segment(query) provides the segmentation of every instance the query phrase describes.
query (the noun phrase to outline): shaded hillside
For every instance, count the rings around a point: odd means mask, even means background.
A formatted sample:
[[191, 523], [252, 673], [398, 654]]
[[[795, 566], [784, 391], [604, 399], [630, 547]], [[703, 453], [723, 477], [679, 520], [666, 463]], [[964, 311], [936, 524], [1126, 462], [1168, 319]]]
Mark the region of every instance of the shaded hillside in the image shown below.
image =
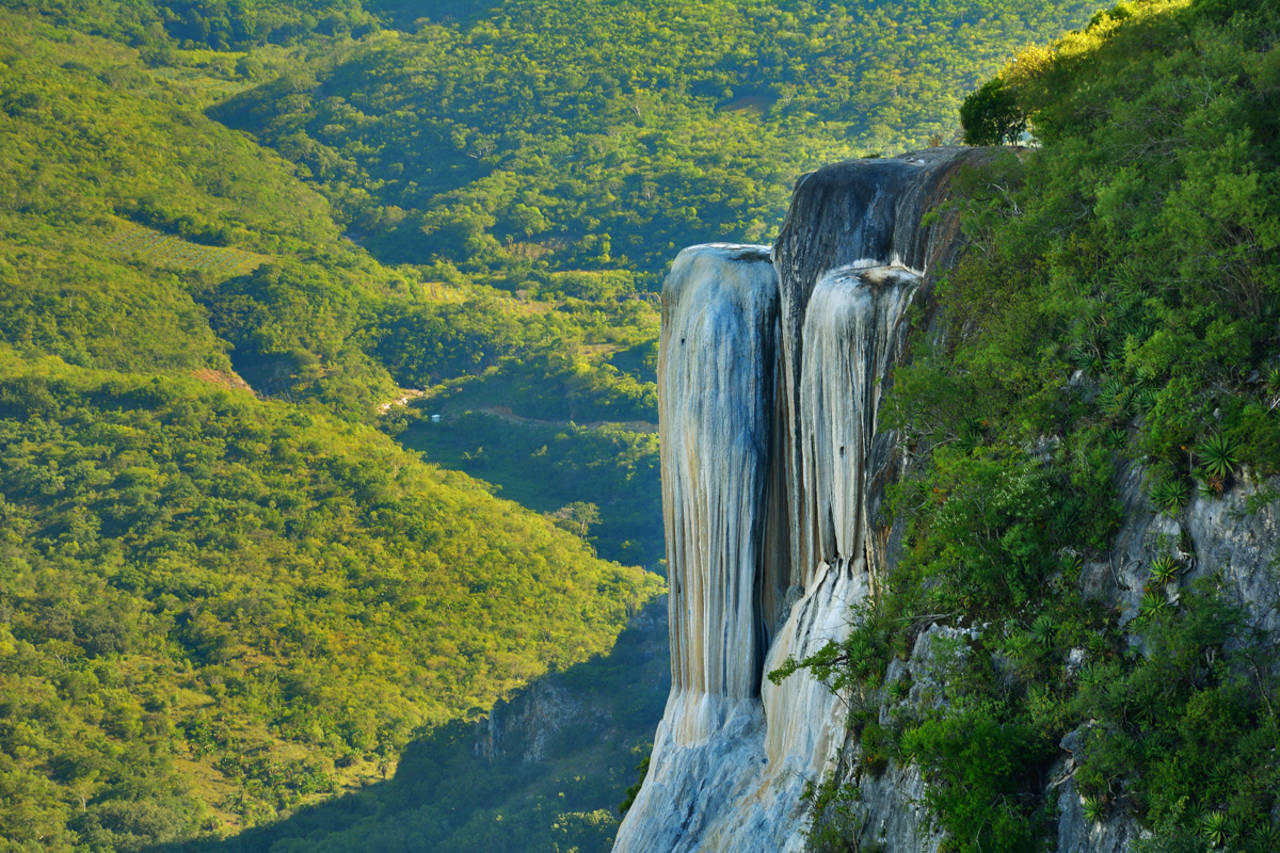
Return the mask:
[[227, 853], [268, 849], [321, 851], [376, 850], [436, 851], [483, 850], [492, 853], [552, 853], [572, 849], [602, 853], [610, 848], [618, 822], [617, 804], [623, 801], [652, 738], [653, 721], [660, 716], [670, 678], [664, 597], [637, 615], [608, 654], [543, 677], [493, 708], [488, 719], [453, 721], [408, 744], [393, 777], [346, 796], [305, 808], [286, 820], [222, 841], [195, 842], [158, 848], [169, 853]]

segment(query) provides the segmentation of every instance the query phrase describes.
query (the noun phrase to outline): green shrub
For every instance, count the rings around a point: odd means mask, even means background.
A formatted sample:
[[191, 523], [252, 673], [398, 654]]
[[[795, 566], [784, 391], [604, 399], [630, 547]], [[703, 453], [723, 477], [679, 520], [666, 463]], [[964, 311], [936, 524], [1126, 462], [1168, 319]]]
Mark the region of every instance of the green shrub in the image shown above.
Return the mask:
[[997, 145], [1016, 142], [1027, 127], [1028, 116], [1018, 103], [1014, 92], [1001, 78], [995, 78], [986, 83], [965, 98], [960, 109], [960, 117], [964, 132], [964, 141], [971, 145]]
[[1176, 515], [1186, 503], [1186, 491], [1183, 485], [1175, 479], [1170, 477], [1158, 479], [1151, 488], [1150, 497], [1152, 504], [1157, 510], [1170, 517]]
[[953, 708], [903, 735], [902, 749], [923, 766], [930, 783], [924, 800], [960, 853], [996, 850], [1012, 852], [1036, 850], [1040, 816], [1034, 804], [1022, 795], [1043, 760], [1052, 752], [1051, 745], [1041, 740], [1031, 728], [1020, 722], [1001, 720], [992, 707]]
[[863, 728], [860, 736], [861, 754], [861, 762], [875, 777], [883, 772], [892, 756], [896, 745], [892, 733], [884, 728], [877, 722], [871, 722]]
[[1211, 487], [1215, 493], [1221, 493], [1225, 482], [1234, 472], [1239, 464], [1239, 456], [1237, 444], [1229, 437], [1221, 433], [1216, 433], [1205, 439], [1197, 448], [1197, 455], [1202, 469], [1207, 476]]

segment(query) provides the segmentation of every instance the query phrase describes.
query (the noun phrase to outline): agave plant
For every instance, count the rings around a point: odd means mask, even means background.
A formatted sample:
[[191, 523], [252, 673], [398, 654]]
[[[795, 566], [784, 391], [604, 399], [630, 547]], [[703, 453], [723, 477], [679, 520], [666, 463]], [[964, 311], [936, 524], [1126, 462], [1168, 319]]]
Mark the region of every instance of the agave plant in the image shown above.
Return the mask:
[[1077, 339], [1070, 346], [1068, 358], [1078, 368], [1087, 372], [1094, 370], [1097, 366], [1097, 344], [1091, 340]]
[[1099, 393], [1098, 400], [1105, 414], [1111, 417], [1120, 417], [1125, 414], [1128, 400], [1128, 388], [1121, 378], [1111, 374], [1101, 385]]
[[1162, 478], [1156, 482], [1151, 491], [1150, 496], [1152, 502], [1157, 509], [1172, 517], [1179, 511], [1185, 502], [1185, 492], [1182, 484], [1175, 480]]
[[1209, 477], [1225, 481], [1239, 465], [1238, 450], [1234, 441], [1220, 433], [1215, 433], [1204, 440], [1197, 449], [1197, 454], [1200, 460], [1202, 468]]
[[1201, 837], [1212, 847], [1220, 847], [1225, 843], [1228, 833], [1228, 822], [1227, 815], [1221, 811], [1213, 811], [1202, 816], [1200, 822]]
[[1268, 851], [1280, 850], [1280, 825], [1269, 823], [1257, 825], [1250, 834], [1250, 839], [1253, 850]]
[[1036, 644], [1043, 648], [1050, 648], [1053, 644], [1056, 627], [1053, 618], [1047, 614], [1041, 614], [1035, 620], [1030, 629], [1031, 637]]
[[1139, 605], [1138, 618], [1144, 620], [1150, 620], [1159, 616], [1169, 609], [1169, 602], [1162, 590], [1148, 590], [1143, 596]]
[[1156, 583], [1163, 586], [1168, 584], [1175, 580], [1181, 569], [1180, 565], [1170, 554], [1161, 554], [1153, 560], [1151, 567], [1151, 579]]
[[1139, 389], [1134, 396], [1134, 403], [1136, 408], [1143, 412], [1148, 412], [1155, 407], [1158, 397], [1158, 391], [1155, 387], [1146, 386]]
[[1239, 839], [1244, 835], [1245, 829], [1245, 823], [1243, 819], [1240, 815], [1233, 815], [1228, 818], [1226, 829], [1227, 838]]
[[1105, 807], [1100, 799], [1092, 797], [1083, 797], [1083, 812], [1085, 817], [1089, 822], [1094, 823], [1101, 821], [1105, 813]]

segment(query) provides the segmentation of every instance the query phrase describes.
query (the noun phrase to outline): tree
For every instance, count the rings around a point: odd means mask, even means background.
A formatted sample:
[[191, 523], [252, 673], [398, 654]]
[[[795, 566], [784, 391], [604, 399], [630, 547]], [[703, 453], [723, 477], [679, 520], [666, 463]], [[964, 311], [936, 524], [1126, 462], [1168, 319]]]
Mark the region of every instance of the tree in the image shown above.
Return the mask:
[[973, 145], [998, 145], [1015, 142], [1027, 128], [1027, 116], [1018, 103], [1015, 92], [1001, 78], [994, 78], [966, 97], [960, 109], [960, 116], [964, 131], [964, 142]]
[[560, 508], [553, 515], [556, 525], [585, 539], [591, 527], [600, 521], [600, 513], [597, 505], [589, 502], [575, 501]]

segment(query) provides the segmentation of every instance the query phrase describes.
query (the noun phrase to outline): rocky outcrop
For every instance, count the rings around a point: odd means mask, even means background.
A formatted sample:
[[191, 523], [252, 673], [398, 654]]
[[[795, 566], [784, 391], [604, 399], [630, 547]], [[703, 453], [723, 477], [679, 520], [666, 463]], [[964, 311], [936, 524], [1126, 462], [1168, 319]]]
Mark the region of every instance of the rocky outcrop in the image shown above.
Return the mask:
[[926, 303], [936, 273], [946, 268], [961, 249], [957, 213], [941, 208], [951, 182], [965, 165], [984, 161], [990, 156], [985, 150], [939, 148], [888, 159], [862, 159], [831, 165], [798, 179], [789, 211], [772, 252], [780, 286], [781, 383], [778, 420], [783, 431], [778, 469], [788, 513], [784, 563], [791, 570], [786, 586], [804, 585], [806, 574], [819, 564], [823, 550], [816, 543], [810, 504], [814, 496], [805, 492], [800, 435], [787, 427], [800, 422], [800, 381], [804, 374], [804, 327], [813, 295], [821, 279], [837, 269], [880, 266], [910, 270], [918, 274], [921, 302]]
[[[765, 676], [789, 659], [801, 659], [847, 633], [852, 605], [872, 594], [893, 563], [902, 532], [879, 521], [885, 486], [898, 477], [905, 462], [892, 433], [878, 430], [879, 404], [904, 344], [909, 308], [928, 326], [934, 277], [952, 264], [962, 247], [955, 213], [942, 205], [962, 168], [992, 156], [976, 149], [936, 149], [892, 159], [849, 161], [800, 178], [785, 222], [774, 247], [714, 244], [681, 252], [664, 286], [659, 376], [663, 490], [671, 590], [670, 619], [673, 682], [645, 783], [617, 837], [616, 851], [693, 850], [773, 851], [803, 849], [812, 807], [804, 795], [809, 784], [833, 778], [858, 796], [837, 804], [845, 839], [855, 838], [861, 849], [936, 852], [943, 838], [924, 813], [925, 782], [917, 768], [865, 753], [840, 699], [802, 670], [774, 685]], [[1175, 518], [1156, 513], [1147, 502], [1143, 470], [1133, 466], [1121, 474], [1119, 492], [1126, 512], [1107, 561], [1084, 564], [1081, 593], [1119, 608], [1122, 624], [1136, 616], [1156, 558], [1171, 557], [1181, 568], [1177, 582], [1161, 586], [1172, 601], [1196, 581], [1211, 580], [1261, 631], [1280, 629], [1280, 584], [1274, 556], [1280, 513], [1280, 482], [1245, 482], [1222, 497], [1199, 495]], [[1050, 771], [1046, 799], [1057, 804], [1059, 851], [1127, 852], [1144, 831], [1120, 808], [1092, 821], [1072, 779], [1088, 727], [1069, 732]], [[909, 684], [906, 695], [882, 696], [878, 725], [888, 730], [896, 713], [918, 714], [941, 699], [934, 640], [982, 630], [933, 625], [922, 630], [909, 659], [891, 661], [885, 684]], [[1078, 648], [1062, 664], [1068, 678], [1089, 662]]]
[[764, 715], [758, 698], [766, 640], [759, 614], [758, 578], [766, 571], [764, 532], [767, 524], [777, 328], [777, 283], [766, 246], [708, 245], [684, 250], [676, 259], [664, 287], [662, 332], [659, 349], [659, 400], [664, 516], [668, 553], [672, 686], [643, 786], [622, 825], [615, 844], [617, 850], [689, 850], [712, 843], [726, 850], [736, 827], [752, 822], [762, 834], [775, 832], [785, 821], [761, 808], [748, 813], [731, 805], [743, 800], [752, 770], [766, 762], [763, 749]]
[[1246, 480], [1220, 497], [1196, 493], [1184, 509], [1172, 517], [1150, 507], [1145, 488], [1146, 470], [1134, 464], [1121, 473], [1118, 492], [1124, 508], [1123, 521], [1110, 549], [1108, 562], [1087, 564], [1083, 580], [1086, 595], [1116, 604], [1126, 622], [1137, 614], [1145, 586], [1149, 583], [1152, 564], [1161, 555], [1171, 556], [1181, 567], [1178, 582], [1167, 589], [1173, 598], [1198, 579], [1213, 579], [1227, 598], [1244, 609], [1252, 626], [1272, 633], [1280, 627], [1280, 569], [1276, 564], [1275, 544], [1280, 540], [1280, 477], [1261, 483]]
[[[1147, 499], [1146, 471], [1134, 465], [1121, 472], [1116, 486], [1124, 509], [1122, 523], [1113, 540], [1108, 561], [1085, 563], [1081, 580], [1081, 594], [1115, 607], [1125, 623], [1136, 617], [1143, 594], [1151, 585], [1151, 565], [1161, 556], [1171, 556], [1183, 568], [1176, 582], [1167, 588], [1167, 595], [1174, 601], [1196, 582], [1208, 582], [1245, 612], [1247, 626], [1272, 633], [1280, 624], [1280, 573], [1275, 564], [1275, 545], [1280, 528], [1280, 477], [1263, 482], [1245, 481], [1222, 496], [1196, 495], [1182, 511], [1172, 516], [1154, 510]], [[939, 848], [941, 836], [931, 828], [921, 803], [926, 788], [917, 768], [890, 762], [878, 768], [855, 737], [848, 738], [835, 771], [836, 780], [859, 791], [855, 802], [842, 803], [841, 821], [865, 848], [906, 853], [931, 853]], [[1056, 849], [1058, 853], [1124, 853], [1149, 834], [1125, 809], [1108, 809], [1100, 819], [1091, 818], [1072, 777], [1086, 744], [1086, 725], [1068, 733], [1060, 743], [1060, 755], [1047, 772], [1046, 800], [1056, 803]], [[916, 714], [933, 706], [939, 689], [934, 640], [977, 635], [974, 627], [965, 630], [934, 624], [920, 634], [908, 659], [890, 661], [884, 683], [910, 683], [908, 694], [896, 700], [881, 696], [879, 724], [888, 727], [896, 713]], [[1088, 661], [1084, 649], [1075, 649], [1063, 663], [1063, 677], [1073, 677]]]
[[766, 519], [777, 328], [777, 286], [767, 247], [710, 245], [687, 249], [678, 256], [665, 283], [658, 369], [664, 521], [668, 543], [673, 695], [688, 694], [710, 717], [697, 723], [692, 715], [681, 716], [683, 742], [703, 735], [716, 716], [703, 698], [746, 699], [758, 694], [764, 641], [759, 623], [755, 579], [765, 568], [763, 534]]
[[[1151, 587], [1151, 567], [1159, 557], [1172, 557], [1182, 568], [1176, 581], [1166, 587], [1166, 595], [1174, 602], [1196, 582], [1210, 582], [1219, 594], [1242, 609], [1247, 627], [1272, 634], [1280, 625], [1280, 571], [1277, 567], [1275, 546], [1280, 532], [1280, 477], [1259, 483], [1247, 480], [1222, 496], [1198, 494], [1175, 516], [1156, 511], [1148, 502], [1144, 468], [1134, 465], [1121, 472], [1118, 493], [1124, 508], [1123, 521], [1108, 553], [1109, 561], [1085, 564], [1082, 581], [1084, 595], [1116, 606], [1124, 623], [1136, 618], [1144, 592]], [[1062, 754], [1052, 771], [1057, 797], [1058, 853], [1123, 853], [1147, 833], [1124, 810], [1116, 810], [1100, 820], [1090, 820], [1072, 778], [1077, 756], [1083, 754], [1086, 726], [1068, 733], [1060, 743]]]
[[[589, 750], [611, 747], [621, 748], [645, 737], [644, 721], [651, 721], [660, 707], [666, 684], [662, 663], [668, 656], [665, 618], [666, 601], [655, 600], [631, 618], [607, 658], [596, 658], [563, 672], [550, 672], [502, 700], [475, 721], [471, 753], [491, 766], [511, 767], [571, 761], [590, 761]], [[625, 702], [618, 698], [622, 690], [626, 691]]]
[[852, 161], [801, 178], [786, 223], [774, 248], [717, 244], [688, 248], [677, 257], [664, 286], [659, 382], [664, 510], [668, 553], [673, 684], [644, 784], [618, 834], [615, 850], [797, 850], [804, 846], [805, 788], [831, 770], [844, 739], [845, 706], [805, 671], [774, 684], [764, 677], [789, 658], [804, 657], [847, 632], [850, 607], [870, 593], [884, 556], [884, 532], [872, 533], [874, 508], [893, 462], [892, 441], [876, 437], [879, 402], [904, 341], [906, 309], [931, 286], [932, 267], [956, 252], [953, 217], [924, 218], [945, 195], [948, 182], [965, 162], [987, 156], [971, 149], [939, 149], [889, 160]]

